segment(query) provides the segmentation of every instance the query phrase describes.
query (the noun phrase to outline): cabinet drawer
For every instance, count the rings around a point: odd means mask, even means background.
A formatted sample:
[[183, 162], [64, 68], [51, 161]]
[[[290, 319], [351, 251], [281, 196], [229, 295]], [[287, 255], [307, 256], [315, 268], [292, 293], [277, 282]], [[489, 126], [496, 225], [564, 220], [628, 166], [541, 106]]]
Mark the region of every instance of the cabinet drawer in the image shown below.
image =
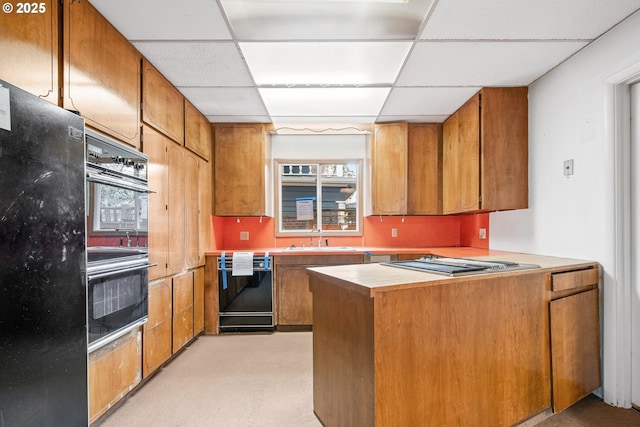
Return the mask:
[[551, 276], [551, 289], [555, 292], [592, 285], [597, 285], [599, 281], [599, 272], [597, 268], [590, 268], [588, 269], [557, 273], [553, 273]]

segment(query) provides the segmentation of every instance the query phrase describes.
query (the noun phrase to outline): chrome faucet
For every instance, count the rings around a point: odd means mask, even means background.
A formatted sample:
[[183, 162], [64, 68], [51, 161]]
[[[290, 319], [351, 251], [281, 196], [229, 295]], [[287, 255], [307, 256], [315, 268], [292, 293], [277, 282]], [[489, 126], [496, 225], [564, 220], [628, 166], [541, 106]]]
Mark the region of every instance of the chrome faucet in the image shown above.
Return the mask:
[[319, 234], [318, 236], [317, 245], [319, 247], [323, 246], [322, 245], [322, 230], [320, 229], [317, 230]]
[[[135, 232], [136, 238], [136, 247], [140, 246], [139, 245], [139, 237], [138, 230], [136, 229], [120, 229], [116, 228], [116, 231], [123, 231], [125, 232], [126, 240], [126, 245], [127, 247], [131, 247], [131, 241], [130, 234], [128, 234], [132, 231]], [[124, 245], [123, 244], [123, 240], [121, 236], [120, 241], [120, 246]]]

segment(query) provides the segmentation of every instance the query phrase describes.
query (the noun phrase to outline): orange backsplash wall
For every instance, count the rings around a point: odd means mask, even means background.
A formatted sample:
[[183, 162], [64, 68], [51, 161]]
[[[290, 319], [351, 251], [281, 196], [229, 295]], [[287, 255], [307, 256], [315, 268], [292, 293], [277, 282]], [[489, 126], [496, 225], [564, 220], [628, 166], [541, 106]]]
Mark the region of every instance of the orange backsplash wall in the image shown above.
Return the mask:
[[[451, 216], [375, 216], [365, 217], [363, 221], [364, 237], [345, 237], [323, 236], [323, 245], [325, 238], [329, 238], [329, 246], [382, 247], [423, 247], [446, 246], [468, 246], [488, 248], [489, 228], [489, 214], [479, 214], [477, 215]], [[265, 248], [308, 245], [310, 241], [309, 236], [285, 237], [275, 237], [274, 229], [275, 219], [268, 217], [213, 217], [212, 249], [245, 250]], [[487, 228], [487, 239], [478, 239], [478, 228]], [[240, 234], [243, 230], [249, 233], [249, 240], [240, 240]], [[397, 228], [397, 237], [392, 237], [392, 228]], [[313, 235], [313, 244], [317, 244], [318, 235]]]

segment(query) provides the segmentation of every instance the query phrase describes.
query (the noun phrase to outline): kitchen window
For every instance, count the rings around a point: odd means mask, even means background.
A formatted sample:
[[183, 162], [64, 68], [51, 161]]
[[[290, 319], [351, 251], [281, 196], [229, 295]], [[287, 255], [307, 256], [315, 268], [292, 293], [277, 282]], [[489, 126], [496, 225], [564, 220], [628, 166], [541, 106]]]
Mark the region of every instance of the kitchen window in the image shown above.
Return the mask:
[[279, 234], [285, 234], [299, 232], [307, 233], [319, 230], [328, 235], [360, 234], [361, 229], [361, 204], [359, 196], [361, 169], [361, 162], [357, 160], [325, 161], [320, 162], [306, 161], [277, 161], [278, 190]]

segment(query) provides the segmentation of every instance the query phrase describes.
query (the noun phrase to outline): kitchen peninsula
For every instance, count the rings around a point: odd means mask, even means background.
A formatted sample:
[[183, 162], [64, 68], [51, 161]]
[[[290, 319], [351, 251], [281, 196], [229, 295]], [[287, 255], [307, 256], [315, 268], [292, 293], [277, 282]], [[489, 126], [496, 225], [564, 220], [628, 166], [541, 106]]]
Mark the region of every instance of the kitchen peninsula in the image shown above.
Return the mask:
[[454, 277], [401, 269], [379, 264], [318, 267], [309, 269], [309, 283], [313, 298], [313, 345], [314, 411], [325, 426], [507, 426], [517, 424], [551, 408], [557, 413], [600, 386], [598, 299], [599, 267], [597, 263], [532, 255], [504, 253], [481, 258], [540, 265], [535, 269]]

